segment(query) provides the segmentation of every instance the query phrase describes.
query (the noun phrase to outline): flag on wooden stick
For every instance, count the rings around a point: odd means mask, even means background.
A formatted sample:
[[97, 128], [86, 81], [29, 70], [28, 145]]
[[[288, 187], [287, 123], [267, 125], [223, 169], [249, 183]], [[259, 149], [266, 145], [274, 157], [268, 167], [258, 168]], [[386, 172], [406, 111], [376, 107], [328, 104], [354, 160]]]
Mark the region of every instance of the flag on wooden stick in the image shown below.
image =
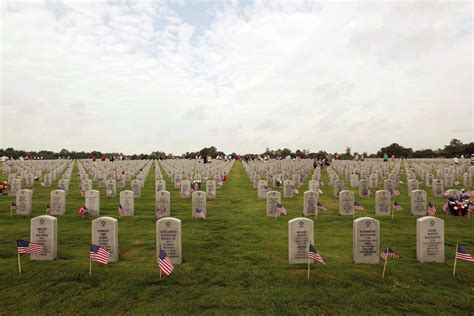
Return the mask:
[[170, 259], [165, 252], [161, 248], [160, 251], [159, 258], [159, 262], [160, 276], [162, 271], [165, 275], [169, 275], [173, 272], [174, 268], [174, 267]]
[[430, 201], [428, 204], [427, 212], [430, 216], [434, 216], [436, 212], [436, 208], [434, 206]]
[[24, 240], [17, 240], [17, 250], [19, 254], [26, 254], [39, 255], [43, 250], [43, 245], [36, 243], [31, 242]]
[[97, 262], [107, 265], [111, 256], [111, 253], [104, 248], [99, 246], [100, 245], [91, 244], [90, 253], [90, 259]]

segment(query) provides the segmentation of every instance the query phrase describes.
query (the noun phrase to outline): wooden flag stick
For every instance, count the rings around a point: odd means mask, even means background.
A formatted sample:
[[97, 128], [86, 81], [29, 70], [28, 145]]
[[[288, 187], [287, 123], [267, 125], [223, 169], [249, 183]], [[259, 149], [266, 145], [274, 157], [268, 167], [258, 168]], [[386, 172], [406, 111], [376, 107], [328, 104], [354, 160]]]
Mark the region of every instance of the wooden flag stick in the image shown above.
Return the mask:
[[310, 260], [312, 259], [308, 258], [308, 262], [307, 273], [307, 278], [309, 281], [310, 275]]
[[162, 272], [160, 266], [159, 268], [160, 276], [160, 280], [162, 277]]
[[91, 276], [92, 272], [92, 259], [90, 258], [89, 272], [89, 276]]
[[17, 249], [18, 261], [18, 267], [20, 276], [22, 274], [21, 265], [20, 253], [19, 253]]
[[387, 251], [385, 260], [384, 267], [382, 275], [382, 280], [384, 277], [385, 273], [388, 260], [388, 246], [385, 251]]
[[454, 263], [453, 272], [453, 276], [455, 276], [457, 261], [457, 254], [459, 243], [458, 241], [456, 245], [455, 256]]
[[13, 212], [12, 203], [10, 205], [10, 217], [14, 216], [13, 215]]
[[[391, 202], [392, 206], [391, 204], [392, 214], [392, 221], [394, 218], [395, 211], [394, 206], [395, 198], [392, 204]], [[392, 203], [391, 199], [390, 200]]]

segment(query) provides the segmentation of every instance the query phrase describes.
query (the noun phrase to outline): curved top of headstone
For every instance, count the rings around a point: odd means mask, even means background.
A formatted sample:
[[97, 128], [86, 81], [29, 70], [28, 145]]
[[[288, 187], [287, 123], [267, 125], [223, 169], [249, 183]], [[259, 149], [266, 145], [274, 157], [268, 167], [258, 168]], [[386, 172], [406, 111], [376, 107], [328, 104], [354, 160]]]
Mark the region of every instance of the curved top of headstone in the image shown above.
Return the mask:
[[179, 223], [181, 223], [181, 220], [177, 218], [173, 217], [164, 217], [156, 221], [157, 223], [168, 222], [166, 221], [171, 221]]
[[303, 217], [299, 217], [295, 218], [291, 220], [288, 221], [289, 224], [300, 221], [309, 222], [313, 223], [313, 220]]
[[453, 194], [459, 196], [463, 193], [459, 190], [455, 189], [450, 189], [445, 191], [448, 195], [452, 195]]
[[354, 192], [353, 192], [349, 190], [343, 190], [338, 193], [345, 195], [343, 194], [350, 194], [354, 195]]
[[57, 218], [53, 216], [49, 215], [41, 215], [39, 216], [38, 216], [31, 218], [31, 221], [35, 220], [36, 222], [36, 220], [45, 219], [50, 220], [57, 221]]
[[438, 217], [430, 216], [424, 216], [419, 218], [418, 217], [417, 222], [422, 222], [434, 220], [432, 221], [436, 222], [444, 222], [444, 220]]
[[378, 222], [380, 221], [376, 219], [371, 217], [361, 217], [356, 219], [355, 218], [354, 223], [357, 223], [365, 221], [373, 221]]
[[97, 218], [91, 221], [94, 222], [92, 223], [96, 222], [105, 221], [103, 220], [107, 221], [118, 222], [118, 220], [114, 218], [107, 216], [103, 216], [98, 218]]

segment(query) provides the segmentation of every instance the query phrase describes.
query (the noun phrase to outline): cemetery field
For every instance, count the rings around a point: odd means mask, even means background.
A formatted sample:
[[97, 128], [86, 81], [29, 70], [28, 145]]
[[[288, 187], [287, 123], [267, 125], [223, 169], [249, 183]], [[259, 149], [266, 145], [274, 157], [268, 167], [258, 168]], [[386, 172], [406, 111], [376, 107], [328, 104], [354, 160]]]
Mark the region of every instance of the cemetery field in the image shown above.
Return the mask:
[[[446, 215], [442, 210], [443, 199], [431, 197], [431, 188], [420, 185], [438, 210], [436, 215], [445, 221], [445, 263], [419, 263], [416, 258], [416, 217], [410, 214], [410, 204], [404, 173], [401, 179], [405, 184], [399, 186], [401, 194], [397, 200], [405, 210], [395, 213], [394, 220], [389, 216], [375, 216], [374, 195], [369, 198], [358, 198], [357, 188], [351, 189], [347, 181], [345, 187], [355, 192], [356, 199], [366, 210], [357, 212], [356, 217], [369, 216], [380, 220], [381, 247], [389, 246], [401, 255], [401, 259], [389, 259], [385, 279], [381, 279], [383, 265], [354, 264], [352, 258], [352, 216], [339, 216], [338, 201], [329, 185], [326, 172], [322, 172], [323, 187], [319, 202], [330, 210], [320, 212], [314, 223], [315, 244], [327, 265], [313, 264], [308, 281], [306, 264], [288, 265], [288, 220], [303, 216], [303, 192], [307, 190], [309, 177], [296, 197], [281, 200], [289, 215], [277, 219], [265, 216], [266, 199], [259, 199], [241, 163], [235, 162], [226, 184], [218, 190], [216, 199], [207, 201], [207, 220], [197, 221], [191, 217], [191, 199], [182, 199], [163, 170], [168, 190], [171, 194], [171, 215], [182, 220], [183, 263], [176, 266], [172, 275], [161, 278], [155, 262], [156, 252], [154, 173], [150, 172], [140, 197], [135, 199], [135, 216], [118, 219], [119, 261], [105, 267], [95, 262], [89, 277], [89, 250], [91, 239], [91, 219], [82, 219], [76, 210], [85, 200], [80, 196], [76, 162], [70, 186], [66, 214], [58, 217], [58, 259], [54, 261], [32, 261], [26, 256], [21, 257], [23, 275], [18, 274], [16, 239], [29, 239], [31, 217], [45, 214], [45, 208], [49, 201], [49, 192], [56, 187], [45, 188], [35, 181], [32, 216], [10, 216], [10, 204], [14, 197], [0, 196], [0, 315], [25, 314], [195, 314], [199, 313], [218, 314], [348, 314], [352, 312], [378, 314], [421, 313], [474, 314], [474, 263], [458, 262], [456, 276], [451, 275], [457, 240], [472, 254], [474, 250], [474, 221]], [[105, 198], [105, 190], [94, 183], [94, 187], [101, 191], [101, 216], [118, 217], [118, 198]]]

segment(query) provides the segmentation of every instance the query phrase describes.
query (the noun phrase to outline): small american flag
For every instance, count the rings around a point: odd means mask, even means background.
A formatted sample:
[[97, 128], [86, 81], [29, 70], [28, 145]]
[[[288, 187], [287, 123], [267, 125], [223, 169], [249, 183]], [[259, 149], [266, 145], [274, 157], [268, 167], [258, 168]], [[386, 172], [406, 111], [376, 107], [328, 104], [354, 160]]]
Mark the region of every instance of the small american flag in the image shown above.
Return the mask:
[[19, 254], [24, 254], [28, 253], [34, 255], [38, 255], [42, 252], [43, 248], [43, 245], [36, 243], [29, 242], [25, 240], [17, 240], [17, 250]]
[[434, 216], [436, 212], [436, 207], [435, 209], [434, 205], [430, 202], [429, 201], [427, 211], [430, 216]]
[[403, 209], [403, 208], [399, 203], [395, 201], [393, 207], [395, 211], [402, 211]]
[[309, 247], [308, 258], [311, 259], [315, 260], [318, 262], [324, 265], [325, 265], [325, 261], [324, 260], [317, 251], [314, 245], [312, 244], [311, 243]]
[[165, 213], [166, 213], [166, 209], [158, 207], [157, 209], [156, 207], [155, 213], [156, 219], [160, 219], [160, 218], [164, 217]]
[[46, 214], [49, 214], [51, 211], [51, 206], [48, 204], [46, 207], [46, 211], [45, 209]]
[[205, 219], [205, 214], [202, 208], [196, 208], [195, 211], [195, 215], [196, 219]]
[[354, 201], [354, 209], [357, 211], [364, 211], [364, 209], [362, 205], [356, 201]]
[[104, 248], [99, 246], [100, 245], [91, 244], [90, 253], [90, 259], [91, 259], [100, 263], [107, 265], [111, 256], [111, 253]]
[[78, 209], [78, 213], [83, 216], [88, 215], [92, 215], [92, 211], [87, 208], [88, 207], [82, 206]]
[[159, 261], [159, 265], [160, 271], [162, 271], [165, 275], [169, 275], [173, 272], [174, 268], [172, 263], [170, 259], [165, 252], [161, 249], [160, 250]]
[[282, 205], [281, 203], [277, 203], [275, 209], [277, 214], [282, 215], [287, 215], [287, 211], [286, 210]]
[[264, 191], [267, 192], [271, 191], [271, 189], [267, 186], [262, 186], [264, 187]]
[[119, 211], [119, 216], [125, 216], [127, 213], [127, 211], [123, 208], [121, 204], [119, 202], [118, 213]]
[[391, 248], [386, 248], [385, 250], [381, 252], [380, 257], [385, 260], [387, 259], [387, 257], [401, 258], [399, 254], [395, 253]]
[[295, 194], [299, 194], [299, 190], [297, 188], [293, 187], [293, 193]]
[[16, 212], [17, 208], [17, 206], [15, 202], [11, 202], [11, 206], [10, 209], [11, 207], [11, 212]]
[[470, 262], [474, 262], [474, 257], [470, 254], [462, 247], [459, 245], [458, 244], [456, 255], [456, 259], [457, 259]]
[[108, 196], [112, 196], [113, 194], [113, 190], [111, 189], [107, 189], [106, 192], [107, 197]]
[[367, 191], [367, 196], [370, 197], [372, 193], [370, 189]]
[[318, 209], [322, 211], [324, 211], [329, 210], [327, 208], [320, 203], [318, 201], [317, 205]]
[[397, 189], [393, 189], [392, 192], [394, 196], [399, 196], [400, 195], [400, 191]]
[[323, 194], [323, 191], [322, 190], [318, 188], [318, 190], [317, 190], [319, 194]]

